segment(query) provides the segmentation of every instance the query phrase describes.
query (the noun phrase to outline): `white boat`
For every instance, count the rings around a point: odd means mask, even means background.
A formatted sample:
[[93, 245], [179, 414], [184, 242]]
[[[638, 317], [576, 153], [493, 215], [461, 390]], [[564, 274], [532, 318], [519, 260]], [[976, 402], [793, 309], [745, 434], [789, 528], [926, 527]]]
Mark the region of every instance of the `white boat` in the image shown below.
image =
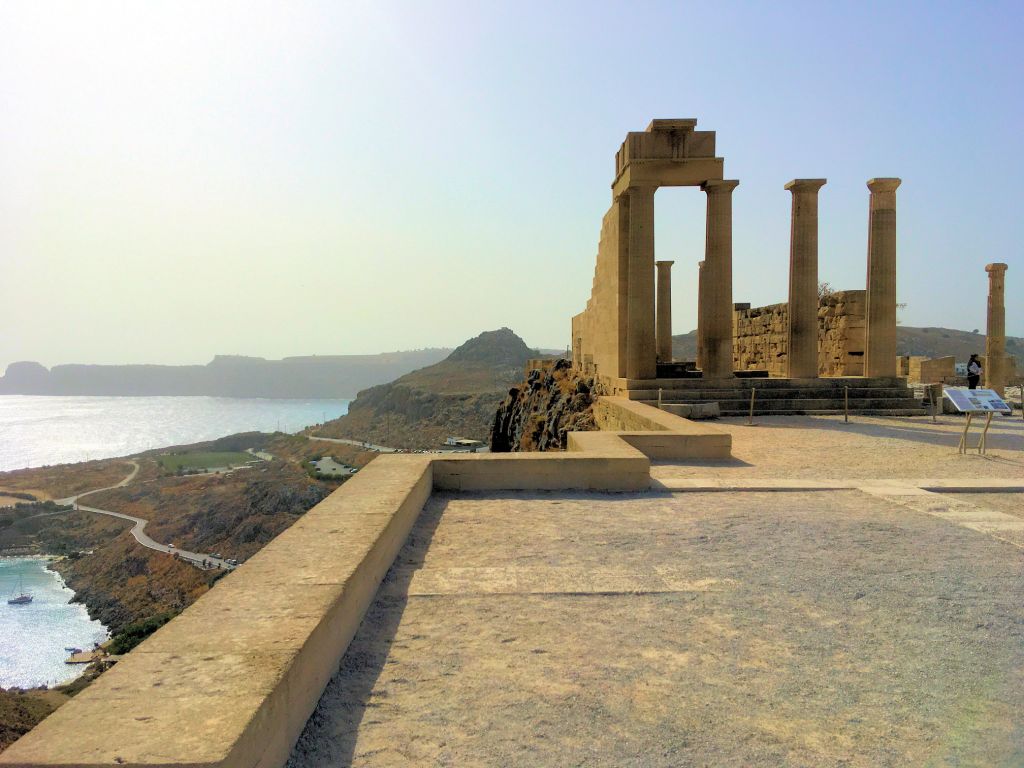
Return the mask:
[[25, 591], [22, 578], [19, 575], [19, 584], [16, 595], [8, 599], [8, 604], [15, 605], [20, 605], [32, 603], [33, 596]]

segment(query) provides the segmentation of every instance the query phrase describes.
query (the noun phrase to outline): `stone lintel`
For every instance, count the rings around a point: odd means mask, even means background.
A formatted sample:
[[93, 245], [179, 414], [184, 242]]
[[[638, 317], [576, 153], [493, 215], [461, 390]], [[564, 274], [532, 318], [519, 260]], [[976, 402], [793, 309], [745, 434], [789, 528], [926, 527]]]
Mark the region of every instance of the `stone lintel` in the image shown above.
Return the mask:
[[724, 159], [717, 157], [690, 157], [682, 159], [649, 159], [633, 160], [624, 167], [612, 184], [613, 199], [617, 199], [631, 187], [648, 186], [662, 187], [701, 186], [707, 181], [721, 179], [724, 173]]
[[827, 179], [821, 178], [815, 179], [794, 179], [784, 185], [784, 189], [794, 192], [816, 192], [827, 183]]
[[989, 273], [1000, 273], [1004, 272], [1008, 269], [1008, 265], [1005, 263], [991, 263], [985, 266], [985, 271]]
[[644, 131], [648, 133], [659, 131], [686, 131], [693, 130], [697, 124], [697, 119], [690, 118], [684, 119], [653, 119]]

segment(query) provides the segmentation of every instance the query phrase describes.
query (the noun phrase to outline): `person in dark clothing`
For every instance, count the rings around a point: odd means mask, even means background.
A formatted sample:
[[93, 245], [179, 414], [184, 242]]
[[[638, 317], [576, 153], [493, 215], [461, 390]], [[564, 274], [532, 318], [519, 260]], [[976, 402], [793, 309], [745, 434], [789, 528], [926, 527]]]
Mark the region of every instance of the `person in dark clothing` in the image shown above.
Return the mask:
[[972, 354], [969, 360], [967, 368], [968, 370], [968, 387], [972, 390], [977, 389], [982, 372], [982, 368], [977, 354]]

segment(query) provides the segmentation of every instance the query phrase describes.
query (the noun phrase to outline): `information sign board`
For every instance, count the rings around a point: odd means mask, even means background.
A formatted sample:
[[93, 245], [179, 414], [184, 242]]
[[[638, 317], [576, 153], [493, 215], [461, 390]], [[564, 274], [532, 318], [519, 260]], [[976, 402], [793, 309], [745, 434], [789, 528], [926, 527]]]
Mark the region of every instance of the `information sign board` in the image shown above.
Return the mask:
[[968, 413], [1002, 413], [1008, 415], [1012, 413], [1011, 408], [994, 390], [988, 389], [946, 388], [943, 395], [950, 400], [959, 412]]

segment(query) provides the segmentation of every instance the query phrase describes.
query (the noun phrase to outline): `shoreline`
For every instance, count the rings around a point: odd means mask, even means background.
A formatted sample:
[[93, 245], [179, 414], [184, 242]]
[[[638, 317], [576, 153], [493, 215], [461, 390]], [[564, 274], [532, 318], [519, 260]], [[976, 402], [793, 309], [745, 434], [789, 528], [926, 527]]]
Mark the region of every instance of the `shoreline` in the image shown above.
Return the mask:
[[[92, 615], [84, 601], [78, 599], [78, 594], [58, 569], [54, 568], [54, 564], [64, 559], [62, 555], [42, 553], [27, 555], [14, 555], [0, 554], [0, 562], [23, 561], [38, 562], [42, 567], [42, 571], [52, 576], [57, 581], [57, 591], [62, 592], [66, 591], [72, 594], [64, 605], [80, 607], [88, 621], [98, 623], [105, 635], [104, 639], [99, 641], [101, 644], [109, 641], [113, 636], [110, 629], [99, 619]], [[61, 691], [63, 689], [78, 683], [84, 675], [90, 671], [91, 665], [65, 665], [69, 670], [73, 670], [75, 674], [54, 684], [46, 680], [27, 686], [16, 685], [12, 686], [0, 686], [0, 691], [15, 692]], [[33, 641], [40, 641], [40, 636], [34, 636]]]

